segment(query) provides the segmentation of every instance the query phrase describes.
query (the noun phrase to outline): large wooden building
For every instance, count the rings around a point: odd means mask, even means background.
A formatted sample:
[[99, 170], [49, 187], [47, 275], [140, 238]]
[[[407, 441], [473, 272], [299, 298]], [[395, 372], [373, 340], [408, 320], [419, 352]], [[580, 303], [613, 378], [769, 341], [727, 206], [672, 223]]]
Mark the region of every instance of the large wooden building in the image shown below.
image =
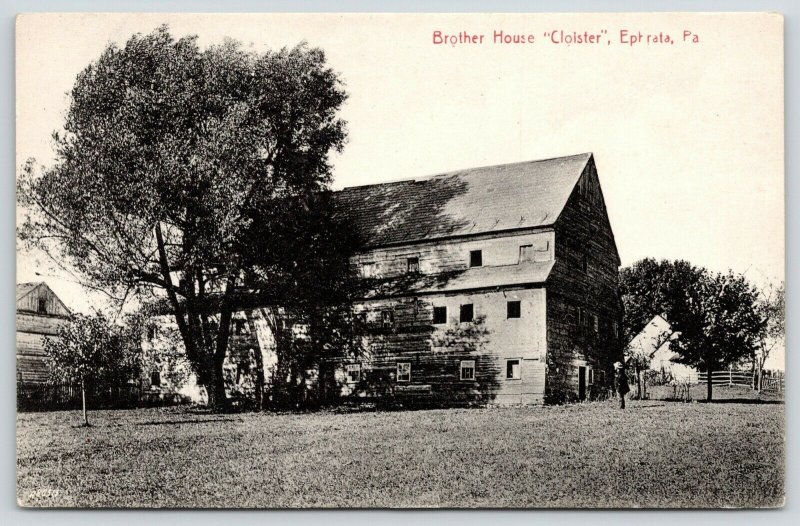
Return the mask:
[[566, 157], [464, 170], [422, 179], [348, 188], [337, 195], [360, 235], [363, 249], [352, 261], [364, 276], [380, 283], [356, 307], [366, 323], [363, 356], [335, 364], [331, 388], [344, 397], [380, 396], [411, 397], [444, 403], [524, 404], [587, 399], [607, 389], [613, 362], [623, 357], [619, 334], [622, 313], [618, 289], [618, 269], [620, 262], [592, 153]]
[[16, 348], [17, 380], [18, 384], [45, 383], [49, 376], [44, 353], [44, 339], [48, 337], [52, 338], [56, 336], [60, 327], [66, 320], [70, 314], [69, 310], [64, 304], [44, 282], [16, 284]]
[[[609, 391], [613, 362], [623, 358], [619, 332], [622, 312], [618, 291], [618, 268], [620, 263], [592, 153], [568, 157], [464, 170], [422, 179], [346, 188], [334, 196], [358, 236], [361, 247], [350, 262], [370, 286], [354, 307], [361, 331], [358, 353], [346, 358], [324, 360], [317, 369], [287, 375], [276, 358], [275, 341], [261, 308], [236, 314], [231, 349], [225, 365], [230, 393], [236, 392], [245, 372], [263, 375], [267, 389], [281, 382], [302, 383], [309, 393], [329, 400], [354, 399], [411, 400], [443, 405], [466, 404], [534, 404], [588, 399]], [[168, 373], [160, 361], [151, 359], [150, 382], [156, 389], [180, 389], [164, 379]], [[146, 353], [157, 357], [164, 343], [145, 344]], [[258, 359], [248, 359], [253, 349]]]

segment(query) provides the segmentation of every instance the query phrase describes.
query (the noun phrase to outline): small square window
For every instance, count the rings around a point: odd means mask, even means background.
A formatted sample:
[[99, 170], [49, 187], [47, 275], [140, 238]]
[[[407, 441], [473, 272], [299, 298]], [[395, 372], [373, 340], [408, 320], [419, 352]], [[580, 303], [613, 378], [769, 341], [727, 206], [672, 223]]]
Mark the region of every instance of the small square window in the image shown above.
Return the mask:
[[511, 359], [506, 361], [506, 379], [521, 379], [520, 359]]
[[419, 257], [407, 257], [407, 273], [419, 273]]
[[382, 326], [385, 328], [392, 328], [394, 323], [393, 311], [389, 310], [383, 310], [382, 313]]
[[462, 360], [460, 363], [460, 380], [475, 380], [475, 360]]
[[347, 383], [351, 384], [360, 382], [361, 376], [361, 364], [346, 364], [346, 377]]
[[410, 382], [411, 376], [411, 362], [398, 362], [397, 365], [397, 374], [396, 378], [397, 382]]
[[446, 324], [447, 320], [447, 308], [444, 306], [434, 306], [433, 311], [433, 324]]
[[470, 267], [478, 267], [482, 266], [482, 250], [474, 250], [470, 252]]
[[460, 322], [469, 322], [473, 321], [474, 311], [473, 304], [465, 304], [460, 306]]
[[521, 301], [507, 301], [507, 318], [511, 319], [514, 318], [521, 318]]

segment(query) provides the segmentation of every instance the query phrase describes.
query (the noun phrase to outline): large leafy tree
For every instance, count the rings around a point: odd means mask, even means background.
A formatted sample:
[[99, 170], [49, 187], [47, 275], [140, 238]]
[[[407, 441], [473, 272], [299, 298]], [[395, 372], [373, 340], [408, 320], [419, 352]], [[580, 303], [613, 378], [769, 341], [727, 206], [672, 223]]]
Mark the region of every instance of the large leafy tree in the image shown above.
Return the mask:
[[20, 237], [74, 268], [90, 282], [122, 298], [149, 294], [164, 297], [174, 315], [188, 358], [207, 391], [210, 406], [220, 409], [226, 405], [222, 367], [229, 339], [231, 317], [254, 286], [265, 297], [284, 297], [306, 273], [298, 272], [305, 262], [292, 257], [301, 243], [320, 238], [311, 235], [293, 236], [285, 235], [291, 223], [309, 225], [309, 210], [327, 205], [313, 198], [330, 183], [330, 152], [342, 150], [346, 135], [345, 123], [337, 115], [346, 98], [339, 76], [327, 65], [323, 51], [305, 46], [260, 53], [244, 50], [234, 41], [200, 50], [195, 36], [175, 40], [164, 26], [150, 34], [133, 36], [123, 47], [111, 45], [77, 77], [63, 132], [55, 134], [56, 162], [50, 167], [36, 168], [32, 161], [26, 164], [18, 182], [18, 200], [30, 214], [19, 229]]
[[759, 343], [759, 335], [763, 328], [763, 318], [759, 316], [757, 290], [741, 275], [731, 273], [713, 273], [684, 261], [657, 261], [653, 259], [644, 259], [621, 271], [620, 288], [625, 308], [625, 328], [628, 336], [636, 335], [655, 315], [664, 315], [680, 337], [670, 340], [670, 348], [679, 355], [676, 361], [696, 367], [708, 373], [707, 399], [712, 400], [712, 373], [753, 354]]

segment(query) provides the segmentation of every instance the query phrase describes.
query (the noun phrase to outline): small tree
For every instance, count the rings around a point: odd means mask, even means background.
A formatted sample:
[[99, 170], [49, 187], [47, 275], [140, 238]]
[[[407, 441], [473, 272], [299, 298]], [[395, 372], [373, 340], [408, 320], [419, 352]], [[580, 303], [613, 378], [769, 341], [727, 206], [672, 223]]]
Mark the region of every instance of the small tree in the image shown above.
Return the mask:
[[117, 376], [128, 367], [134, 358], [135, 354], [127, 343], [126, 331], [122, 328], [112, 326], [104, 316], [100, 315], [89, 316], [77, 314], [59, 329], [57, 339], [45, 339], [44, 348], [52, 375], [59, 379], [80, 383], [81, 389], [84, 426], [89, 426], [86, 399], [86, 387], [88, 382], [97, 382], [102, 379]]
[[778, 286], [771, 284], [758, 291], [757, 312], [762, 322], [761, 329], [758, 335], [758, 347], [753, 356], [754, 370], [754, 388], [760, 391], [761, 387], [764, 365], [774, 347], [784, 344], [785, 328], [785, 286], [782, 281]]

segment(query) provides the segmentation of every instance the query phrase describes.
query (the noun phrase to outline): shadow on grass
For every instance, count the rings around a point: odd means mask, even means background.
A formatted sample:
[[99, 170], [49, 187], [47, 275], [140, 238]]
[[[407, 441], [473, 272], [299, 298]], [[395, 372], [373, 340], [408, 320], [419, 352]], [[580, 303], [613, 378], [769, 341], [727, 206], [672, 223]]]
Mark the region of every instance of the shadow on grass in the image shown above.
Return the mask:
[[720, 400], [712, 399], [711, 401], [705, 400], [697, 400], [696, 403], [711, 404], [743, 404], [766, 405], [773, 405], [784, 404], [784, 400], [765, 400], [746, 398], [731, 398], [727, 399], [718, 399]]
[[236, 419], [220, 418], [218, 419], [208, 419], [186, 420], [171, 420], [161, 421], [143, 422], [137, 423], [134, 425], [141, 426], [173, 425], [190, 424], [215, 423], [218, 422], [232, 422]]

